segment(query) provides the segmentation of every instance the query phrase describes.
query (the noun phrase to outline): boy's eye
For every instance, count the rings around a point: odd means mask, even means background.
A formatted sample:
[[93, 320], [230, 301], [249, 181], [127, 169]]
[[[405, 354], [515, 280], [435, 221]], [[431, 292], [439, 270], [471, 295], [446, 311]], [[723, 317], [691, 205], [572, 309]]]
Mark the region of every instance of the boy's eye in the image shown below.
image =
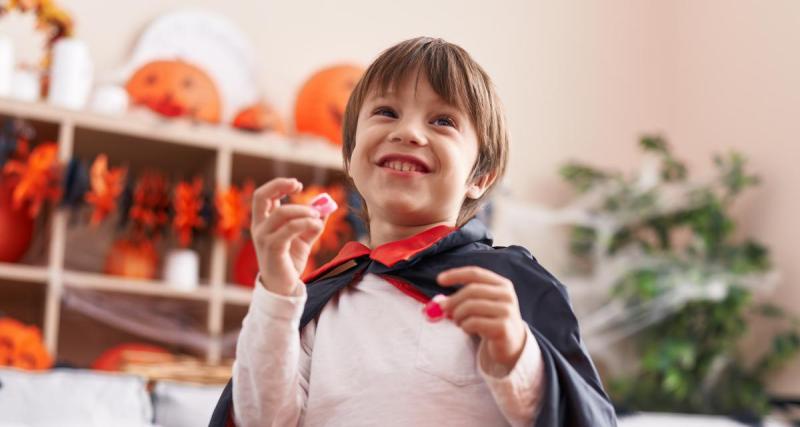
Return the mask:
[[397, 117], [396, 113], [391, 108], [387, 107], [380, 107], [376, 109], [375, 110], [373, 114], [376, 115], [380, 115], [388, 117], [395, 118]]
[[439, 126], [443, 126], [456, 127], [455, 122], [454, 120], [449, 117], [443, 116], [445, 117], [440, 117], [434, 120], [434, 124]]

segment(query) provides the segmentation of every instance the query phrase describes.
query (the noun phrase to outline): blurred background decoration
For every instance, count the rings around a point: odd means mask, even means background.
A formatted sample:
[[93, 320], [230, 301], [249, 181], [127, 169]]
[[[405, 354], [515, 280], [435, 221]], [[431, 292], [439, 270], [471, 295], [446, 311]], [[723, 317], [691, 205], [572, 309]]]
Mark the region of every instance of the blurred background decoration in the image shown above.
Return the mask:
[[[561, 168], [561, 174], [578, 193], [578, 199], [569, 204], [564, 216], [575, 225], [571, 228], [570, 251], [575, 256], [573, 268], [591, 276], [586, 290], [598, 296], [596, 309], [582, 317], [582, 330], [595, 354], [609, 354], [599, 362], [613, 366], [616, 354], [609, 351], [625, 338], [634, 338], [637, 368], [609, 381], [611, 394], [620, 407], [627, 410], [731, 415], [745, 420], [758, 420], [770, 411], [770, 397], [765, 388], [765, 379], [800, 350], [800, 322], [772, 304], [762, 302], [774, 291], [778, 278], [766, 246], [749, 238], [733, 239], [736, 223], [729, 210], [741, 193], [761, 181], [746, 169], [746, 159], [737, 151], [713, 157], [716, 175], [706, 182], [691, 179], [687, 166], [673, 155], [666, 141], [659, 136], [643, 137], [639, 144], [645, 153], [645, 166], [633, 176], [581, 163], [569, 163]], [[739, 348], [751, 317], [758, 315], [774, 318], [782, 327], [767, 348]], [[755, 362], [742, 361], [741, 351], [758, 354]]]
[[[480, 2], [407, 0], [402, 9], [387, 5], [365, 8], [360, 2], [254, 2], [98, 0], [11, 0], [0, 3], [0, 365], [26, 369], [0, 368], [0, 423], [26, 423], [31, 413], [53, 423], [91, 419], [94, 425], [203, 426], [230, 370], [238, 330], [247, 311], [258, 268], [249, 232], [250, 196], [257, 186], [276, 176], [297, 176], [307, 189], [290, 200], [300, 204], [324, 190], [342, 206], [361, 206], [341, 168], [341, 126], [347, 98], [367, 64], [385, 47], [417, 35], [439, 36], [465, 47], [492, 76], [506, 108], [512, 143], [507, 176], [479, 216], [490, 225], [497, 245], [522, 244], [566, 285], [582, 324], [582, 334], [621, 413], [623, 426], [783, 425], [800, 419], [798, 308], [800, 268], [795, 247], [800, 238], [796, 137], [800, 132], [795, 107], [800, 104], [799, 3], [793, 0], [758, 2], [718, 0], [646, 2], [632, 0]], [[331, 218], [306, 270], [326, 262], [344, 241], [366, 236], [354, 212], [341, 209]]]

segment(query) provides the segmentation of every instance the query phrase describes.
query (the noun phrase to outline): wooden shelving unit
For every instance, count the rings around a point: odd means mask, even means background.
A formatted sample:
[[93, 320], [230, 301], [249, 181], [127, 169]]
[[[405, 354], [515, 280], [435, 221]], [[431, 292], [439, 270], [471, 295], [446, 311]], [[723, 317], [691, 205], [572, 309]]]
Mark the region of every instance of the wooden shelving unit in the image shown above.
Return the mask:
[[[73, 157], [88, 158], [105, 151], [111, 160], [126, 161], [131, 170], [141, 170], [154, 164], [157, 169], [166, 167], [206, 177], [220, 189], [250, 177], [259, 184], [274, 176], [292, 175], [306, 182], [322, 183], [341, 175], [341, 155], [338, 149], [324, 141], [305, 137], [290, 138], [271, 134], [252, 134], [236, 130], [224, 125], [216, 126], [179, 121], [167, 121], [145, 111], [137, 111], [121, 118], [61, 109], [42, 103], [29, 103], [0, 99], [0, 117], [27, 119], [46, 128], [44, 134], [53, 134], [57, 140], [60, 160], [65, 163]], [[0, 263], [0, 299], [5, 284], [31, 283], [45, 286], [42, 324], [46, 346], [57, 356], [60, 333], [62, 295], [65, 289], [83, 289], [200, 302], [207, 306], [207, 331], [211, 339], [205, 357], [210, 364], [221, 360], [225, 305], [247, 307], [251, 298], [251, 290], [230, 284], [228, 268], [231, 261], [226, 242], [214, 237], [205, 253], [201, 254], [201, 286], [193, 291], [179, 290], [162, 281], [143, 281], [110, 276], [94, 271], [77, 270], [65, 265], [65, 255], [70, 246], [68, 212], [57, 208], [48, 219], [46, 230], [36, 230], [48, 241], [45, 265], [35, 265]]]

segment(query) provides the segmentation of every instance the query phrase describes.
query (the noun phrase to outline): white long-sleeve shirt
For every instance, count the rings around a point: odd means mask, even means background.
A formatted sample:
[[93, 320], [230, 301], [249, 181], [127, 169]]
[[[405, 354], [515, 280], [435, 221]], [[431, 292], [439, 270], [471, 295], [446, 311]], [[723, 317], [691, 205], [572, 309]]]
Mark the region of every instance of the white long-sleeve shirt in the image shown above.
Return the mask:
[[255, 287], [252, 302], [240, 333], [233, 371], [234, 418], [237, 426], [443, 426], [531, 426], [537, 414], [544, 378], [541, 354], [537, 343], [529, 330], [520, 360], [510, 371], [491, 363], [481, 339], [465, 333], [449, 319], [430, 324], [422, 313], [422, 303], [406, 295], [379, 276], [369, 274], [332, 297], [318, 317], [299, 331], [299, 324], [306, 299], [305, 287], [299, 286], [297, 295], [288, 297], [269, 292], [259, 284]]

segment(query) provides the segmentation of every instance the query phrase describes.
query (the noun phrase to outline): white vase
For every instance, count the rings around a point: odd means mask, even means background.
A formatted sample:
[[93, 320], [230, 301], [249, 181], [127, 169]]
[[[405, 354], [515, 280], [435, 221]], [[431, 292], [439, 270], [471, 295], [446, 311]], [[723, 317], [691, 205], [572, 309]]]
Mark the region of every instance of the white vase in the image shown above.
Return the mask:
[[69, 38], [65, 38], [57, 41], [53, 48], [53, 60], [50, 72], [50, 85], [48, 95], [48, 102], [53, 105], [69, 109], [80, 110], [86, 106], [90, 92], [93, 78], [93, 67], [87, 44], [81, 40]]
[[11, 81], [10, 97], [17, 100], [30, 102], [34, 102], [40, 100], [40, 77], [38, 73], [34, 71], [24, 70], [17, 70], [12, 74]]
[[169, 287], [181, 290], [188, 291], [197, 289], [199, 282], [199, 256], [197, 252], [191, 249], [171, 249], [167, 255], [164, 267], [164, 279]]
[[0, 34], [0, 97], [6, 97], [10, 95], [12, 86], [12, 78], [15, 70], [14, 47], [12, 41], [8, 36]]

